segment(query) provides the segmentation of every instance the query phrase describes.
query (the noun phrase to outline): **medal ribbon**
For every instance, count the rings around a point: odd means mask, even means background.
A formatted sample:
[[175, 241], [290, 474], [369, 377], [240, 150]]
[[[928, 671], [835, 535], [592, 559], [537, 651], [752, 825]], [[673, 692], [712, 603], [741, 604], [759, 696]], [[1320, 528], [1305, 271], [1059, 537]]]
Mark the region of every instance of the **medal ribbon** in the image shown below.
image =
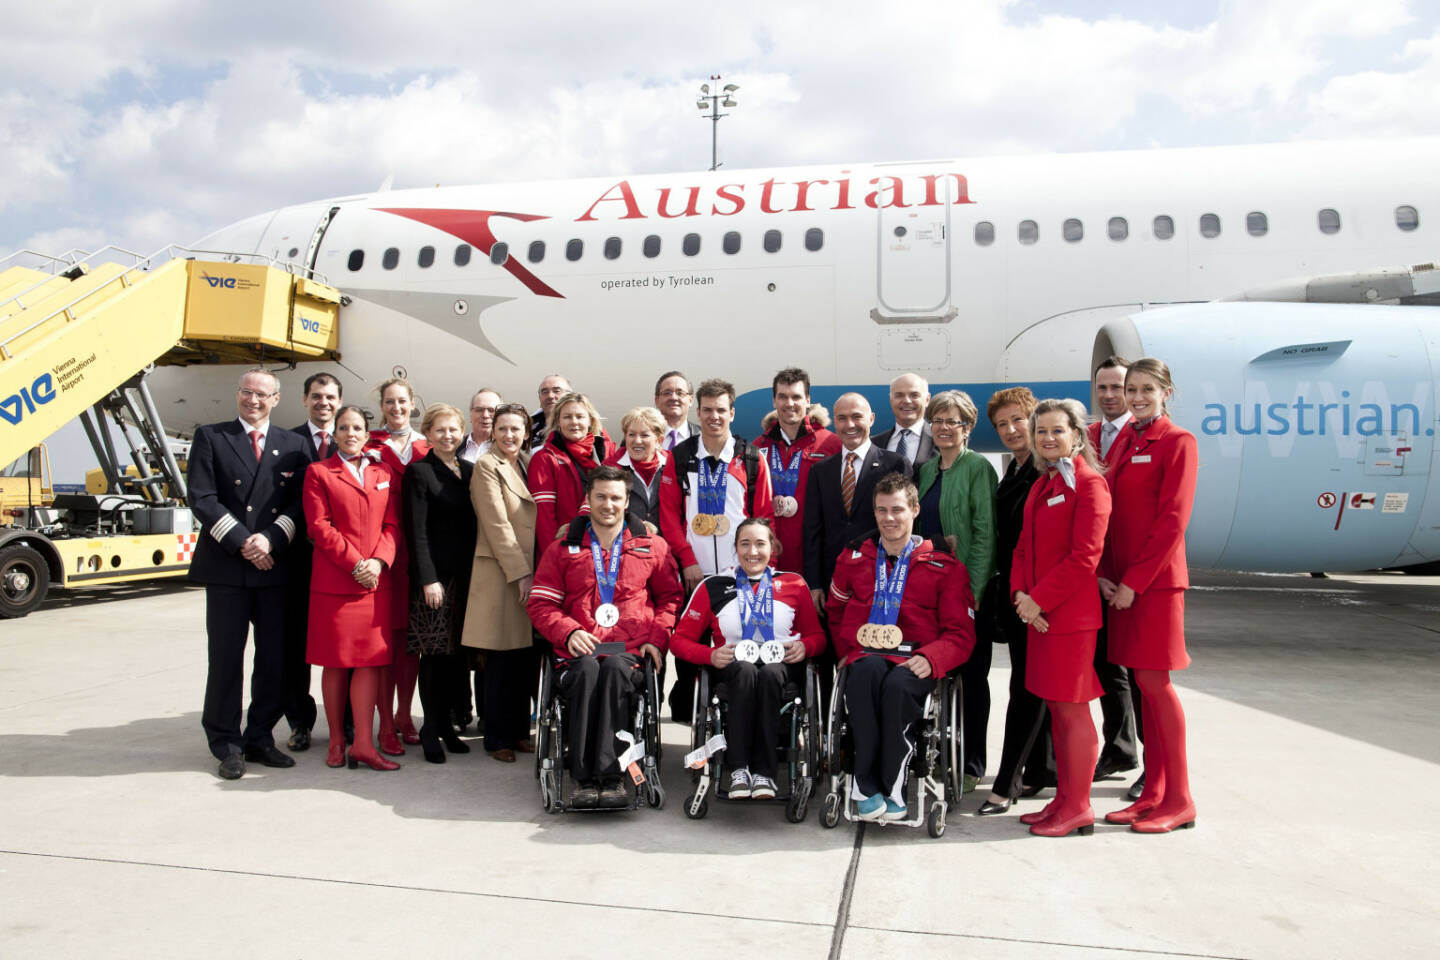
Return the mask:
[[758, 591], [752, 592], [748, 576], [740, 566], [735, 568], [736, 598], [740, 609], [741, 631], [741, 640], [756, 639], [755, 634], [759, 634], [757, 641], [762, 643], [774, 640], [774, 600], [772, 576], [768, 567], [764, 571], [759, 582]]
[[773, 444], [769, 450], [769, 463], [774, 495], [794, 497], [798, 487], [800, 465], [803, 454], [802, 450], [797, 448], [787, 467], [784, 463], [778, 444]]
[[607, 570], [602, 555], [602, 551], [592, 524], [590, 525], [591, 551], [599, 594], [602, 604], [609, 604], [613, 603], [623, 549], [624, 530], [617, 536], [612, 547], [610, 562]]
[[726, 485], [728, 473], [726, 462], [719, 462], [717, 469], [712, 472], [708, 463], [708, 457], [700, 457], [697, 461], [697, 481], [699, 489], [698, 506], [699, 514], [720, 515], [725, 514]]
[[911, 555], [917, 542], [913, 537], [896, 562], [894, 570], [887, 579], [886, 566], [887, 551], [877, 545], [876, 582], [868, 622], [881, 625], [893, 625], [897, 623], [901, 600], [907, 578]]

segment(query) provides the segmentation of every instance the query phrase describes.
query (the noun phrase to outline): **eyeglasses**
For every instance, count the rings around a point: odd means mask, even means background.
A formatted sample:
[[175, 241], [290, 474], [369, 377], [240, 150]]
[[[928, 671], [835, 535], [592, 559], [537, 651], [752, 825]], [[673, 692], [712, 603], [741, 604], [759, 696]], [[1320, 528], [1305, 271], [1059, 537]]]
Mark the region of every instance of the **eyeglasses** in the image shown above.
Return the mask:
[[245, 388], [240, 388], [238, 392], [240, 396], [247, 399], [265, 401], [277, 395], [276, 393], [266, 393], [255, 391]]
[[931, 421], [932, 425], [952, 429], [956, 429], [966, 427], [966, 423], [959, 419], [947, 418], [949, 419], [935, 419]]
[[659, 396], [666, 398], [677, 398], [682, 399], [691, 395], [688, 391], [671, 389], [672, 390], [664, 390], [659, 393]]
[[492, 415], [494, 414], [497, 408], [493, 407], [474, 406], [470, 409], [472, 413], [488, 413]]

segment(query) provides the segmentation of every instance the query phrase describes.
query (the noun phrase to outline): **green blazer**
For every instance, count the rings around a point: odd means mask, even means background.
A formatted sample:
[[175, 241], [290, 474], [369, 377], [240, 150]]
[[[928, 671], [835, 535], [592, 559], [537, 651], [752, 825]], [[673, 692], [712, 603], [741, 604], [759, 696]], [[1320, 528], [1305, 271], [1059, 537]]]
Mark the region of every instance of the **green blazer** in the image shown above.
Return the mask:
[[[941, 526], [947, 538], [953, 538], [955, 556], [965, 564], [968, 570], [974, 603], [978, 604], [994, 568], [995, 555], [995, 496], [997, 476], [990, 462], [981, 455], [966, 448], [944, 475], [940, 497]], [[917, 485], [922, 499], [940, 475], [940, 458], [937, 454], [919, 467]]]

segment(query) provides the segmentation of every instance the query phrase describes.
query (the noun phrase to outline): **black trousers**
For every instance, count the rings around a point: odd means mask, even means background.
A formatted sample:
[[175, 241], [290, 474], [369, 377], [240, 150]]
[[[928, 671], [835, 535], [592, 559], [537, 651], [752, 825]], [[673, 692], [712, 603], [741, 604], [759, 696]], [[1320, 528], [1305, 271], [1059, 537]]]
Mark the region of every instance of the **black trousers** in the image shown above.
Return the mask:
[[699, 670], [698, 666], [676, 657], [673, 661], [675, 670], [675, 681], [670, 690], [667, 699], [672, 717], [676, 722], [689, 723], [692, 717], [694, 690]]
[[[218, 760], [251, 747], [274, 746], [272, 730], [285, 711], [283, 676], [285, 629], [285, 585], [251, 588], [211, 584], [206, 586], [206, 623], [208, 642], [208, 669], [202, 721], [211, 752]], [[251, 700], [243, 734], [241, 730], [245, 646], [252, 624], [254, 628], [254, 648], [251, 684]]]
[[[1094, 664], [1103, 692], [1100, 698], [1102, 721], [1101, 761], [1114, 760], [1133, 765], [1138, 762], [1137, 735], [1139, 712], [1135, 704], [1138, 699], [1132, 692], [1128, 668], [1111, 663], [1108, 658], [1107, 628], [1103, 625], [1097, 634]], [[1102, 605], [1103, 609], [1108, 624], [1108, 607]]]
[[315, 727], [317, 718], [317, 704], [311, 693], [311, 670], [306, 655], [308, 628], [309, 578], [305, 577], [302, 582], [295, 580], [285, 586], [285, 623], [283, 667], [284, 716], [292, 732]]
[[483, 708], [484, 748], [488, 751], [515, 748], [518, 743], [530, 737], [530, 704], [537, 685], [537, 663], [534, 647], [526, 647], [506, 651], [486, 650], [485, 655]]
[[993, 644], [988, 637], [978, 637], [970, 658], [959, 669], [959, 676], [962, 687], [962, 719], [964, 743], [963, 773], [977, 777], [983, 777], [987, 761], [986, 743], [991, 700], [988, 679], [993, 653]]
[[561, 666], [558, 684], [561, 695], [565, 698], [570, 772], [581, 783], [619, 778], [621, 774], [617, 758], [629, 746], [617, 738], [617, 732], [629, 731], [634, 698], [643, 689], [644, 675], [638, 656], [631, 654], [614, 654], [598, 660], [593, 654], [573, 659]]
[[1011, 798], [1018, 796], [1022, 787], [1048, 787], [1056, 785], [1055, 765], [1048, 712], [1044, 700], [1034, 695], [1025, 686], [1027, 644], [1026, 635], [1022, 632], [1017, 636], [1011, 635], [1008, 646], [1011, 668], [1002, 753], [992, 789], [994, 793]]
[[857, 800], [880, 793], [903, 805], [907, 765], [915, 749], [915, 723], [922, 717], [925, 697], [937, 687], [934, 677], [921, 679], [909, 670], [878, 655], [866, 655], [847, 667], [843, 696], [854, 747], [854, 769], [852, 796]]
[[749, 768], [752, 774], [759, 774], [774, 778], [776, 774], [776, 759], [780, 736], [780, 711], [783, 688], [788, 675], [787, 667], [784, 663], [771, 664], [749, 663], [736, 660], [717, 672], [717, 680], [727, 687], [726, 740], [726, 765], [731, 769]]

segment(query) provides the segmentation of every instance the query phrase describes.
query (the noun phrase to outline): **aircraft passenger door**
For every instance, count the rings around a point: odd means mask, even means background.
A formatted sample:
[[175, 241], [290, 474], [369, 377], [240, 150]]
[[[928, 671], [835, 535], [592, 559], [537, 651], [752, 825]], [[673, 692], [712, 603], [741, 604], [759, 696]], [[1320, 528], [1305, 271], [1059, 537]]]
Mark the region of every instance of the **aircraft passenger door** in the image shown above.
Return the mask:
[[[872, 320], [884, 324], [945, 323], [955, 318], [955, 310], [951, 304], [950, 239], [951, 185], [949, 177], [941, 177], [935, 187], [943, 191], [943, 203], [931, 205], [884, 206], [877, 210], [877, 307], [871, 311]], [[924, 183], [909, 179], [905, 185], [913, 202], [924, 198]], [[883, 199], [900, 200], [901, 194], [892, 193]]]

